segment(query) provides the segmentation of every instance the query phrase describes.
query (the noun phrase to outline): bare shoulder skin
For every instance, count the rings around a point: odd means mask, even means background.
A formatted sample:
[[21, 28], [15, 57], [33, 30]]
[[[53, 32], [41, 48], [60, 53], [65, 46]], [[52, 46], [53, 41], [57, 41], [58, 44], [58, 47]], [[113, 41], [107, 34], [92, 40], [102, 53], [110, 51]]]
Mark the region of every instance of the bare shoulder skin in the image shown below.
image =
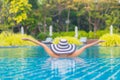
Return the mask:
[[[56, 54], [46, 45], [43, 43], [36, 40], [30, 39], [29, 38], [23, 38], [22, 40], [25, 40], [25, 41], [30, 41], [38, 45], [42, 46], [45, 50], [52, 57], [58, 58], [62, 56], [60, 56]], [[102, 42], [104, 42], [103, 40], [99, 40], [92, 43], [88, 44], [77, 50], [73, 53], [72, 54], [66, 57], [76, 57], [82, 53], [85, 49]], [[63, 56], [62, 57], [63, 57]]]

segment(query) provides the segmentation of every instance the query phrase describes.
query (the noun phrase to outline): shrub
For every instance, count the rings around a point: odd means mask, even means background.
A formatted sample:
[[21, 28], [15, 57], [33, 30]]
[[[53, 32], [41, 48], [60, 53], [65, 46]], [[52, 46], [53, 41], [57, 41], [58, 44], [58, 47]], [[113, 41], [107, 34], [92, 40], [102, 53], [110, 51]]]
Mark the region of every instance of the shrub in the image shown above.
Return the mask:
[[109, 31], [107, 30], [97, 30], [96, 33], [95, 33], [91, 31], [88, 32], [88, 38], [91, 39], [98, 39], [103, 35], [109, 33]]
[[120, 36], [118, 34], [114, 34], [110, 35], [111, 34], [106, 34], [102, 36], [101, 35], [100, 40], [104, 40], [106, 41], [100, 44], [102, 46], [119, 46], [120, 44]]
[[56, 32], [54, 32], [52, 36], [52, 38], [55, 38], [60, 36], [60, 33]]
[[79, 37], [77, 38], [84, 37], [88, 37], [88, 33], [85, 31], [82, 30], [77, 33], [79, 33]]
[[98, 39], [105, 34], [110, 33], [105, 30], [98, 30], [96, 33], [96, 38]]
[[32, 39], [34, 38], [30, 36], [25, 34], [19, 34], [21, 33], [16, 34], [9, 32], [2, 32], [0, 35], [0, 46], [24, 46], [28, 45], [31, 46], [36, 45], [34, 43], [27, 41], [23, 41], [22, 38], [32, 38]]
[[69, 36], [74, 37], [75, 33], [76, 32], [72, 31], [70, 32], [57, 32], [53, 33], [53, 36], [52, 37], [54, 38], [62, 36]]
[[88, 38], [90, 39], [94, 39], [94, 32], [90, 31], [88, 33]]
[[68, 35], [72, 37], [76, 34], [75, 33], [74, 31], [69, 31], [71, 32], [63, 32], [61, 36], [68, 36]]
[[45, 40], [49, 34], [45, 33], [39, 33], [36, 38], [40, 40]]
[[[67, 36], [74, 37], [75, 35], [75, 31], [71, 31], [69, 32], [60, 32], [56, 33], [58, 32], [53, 33], [52, 39], [53, 38], [54, 38], [62, 36]], [[78, 38], [83, 37], [87, 37], [88, 35], [86, 31], [81, 31], [83, 30], [79, 31], [78, 32]]]
[[58, 44], [59, 40], [61, 39], [65, 39], [69, 42], [67, 43], [79, 45], [82, 44], [77, 38], [68, 36], [62, 36], [60, 37], [56, 37], [53, 41], [54, 44]]

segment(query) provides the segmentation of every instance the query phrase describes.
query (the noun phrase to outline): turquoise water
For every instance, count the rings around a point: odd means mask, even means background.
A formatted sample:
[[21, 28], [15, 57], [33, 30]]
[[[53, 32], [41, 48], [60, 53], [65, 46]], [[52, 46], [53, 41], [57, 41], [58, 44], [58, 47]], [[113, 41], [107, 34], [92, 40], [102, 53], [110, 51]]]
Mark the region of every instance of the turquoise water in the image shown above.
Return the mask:
[[[89, 48], [83, 52], [80, 56], [73, 58], [52, 58], [48, 56], [42, 47], [40, 47], [36, 46], [38, 47], [15, 47], [9, 48], [11, 47], [4, 48], [0, 48], [0, 80], [119, 80], [120, 78], [120, 65], [119, 60], [120, 62], [120, 56], [119, 47], [100, 47], [96, 46]], [[79, 46], [78, 48], [80, 48]]]

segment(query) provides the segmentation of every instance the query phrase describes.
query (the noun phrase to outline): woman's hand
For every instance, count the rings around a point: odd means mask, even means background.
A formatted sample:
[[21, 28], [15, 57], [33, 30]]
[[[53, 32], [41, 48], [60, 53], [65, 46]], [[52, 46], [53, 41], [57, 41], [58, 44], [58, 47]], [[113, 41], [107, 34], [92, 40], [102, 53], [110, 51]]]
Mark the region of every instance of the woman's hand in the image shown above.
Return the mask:
[[104, 40], [98, 40], [99, 43], [104, 42], [106, 41]]

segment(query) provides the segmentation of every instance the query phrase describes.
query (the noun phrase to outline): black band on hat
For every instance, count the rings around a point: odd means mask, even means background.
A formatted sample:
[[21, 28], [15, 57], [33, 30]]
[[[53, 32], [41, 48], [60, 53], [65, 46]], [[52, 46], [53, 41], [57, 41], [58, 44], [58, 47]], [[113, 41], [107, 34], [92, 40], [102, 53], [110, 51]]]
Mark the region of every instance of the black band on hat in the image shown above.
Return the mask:
[[75, 52], [76, 48], [76, 45], [74, 44], [68, 44], [67, 40], [63, 39], [62, 38], [58, 44], [51, 44], [50, 47], [53, 52], [57, 54], [70, 54], [74, 52]]

